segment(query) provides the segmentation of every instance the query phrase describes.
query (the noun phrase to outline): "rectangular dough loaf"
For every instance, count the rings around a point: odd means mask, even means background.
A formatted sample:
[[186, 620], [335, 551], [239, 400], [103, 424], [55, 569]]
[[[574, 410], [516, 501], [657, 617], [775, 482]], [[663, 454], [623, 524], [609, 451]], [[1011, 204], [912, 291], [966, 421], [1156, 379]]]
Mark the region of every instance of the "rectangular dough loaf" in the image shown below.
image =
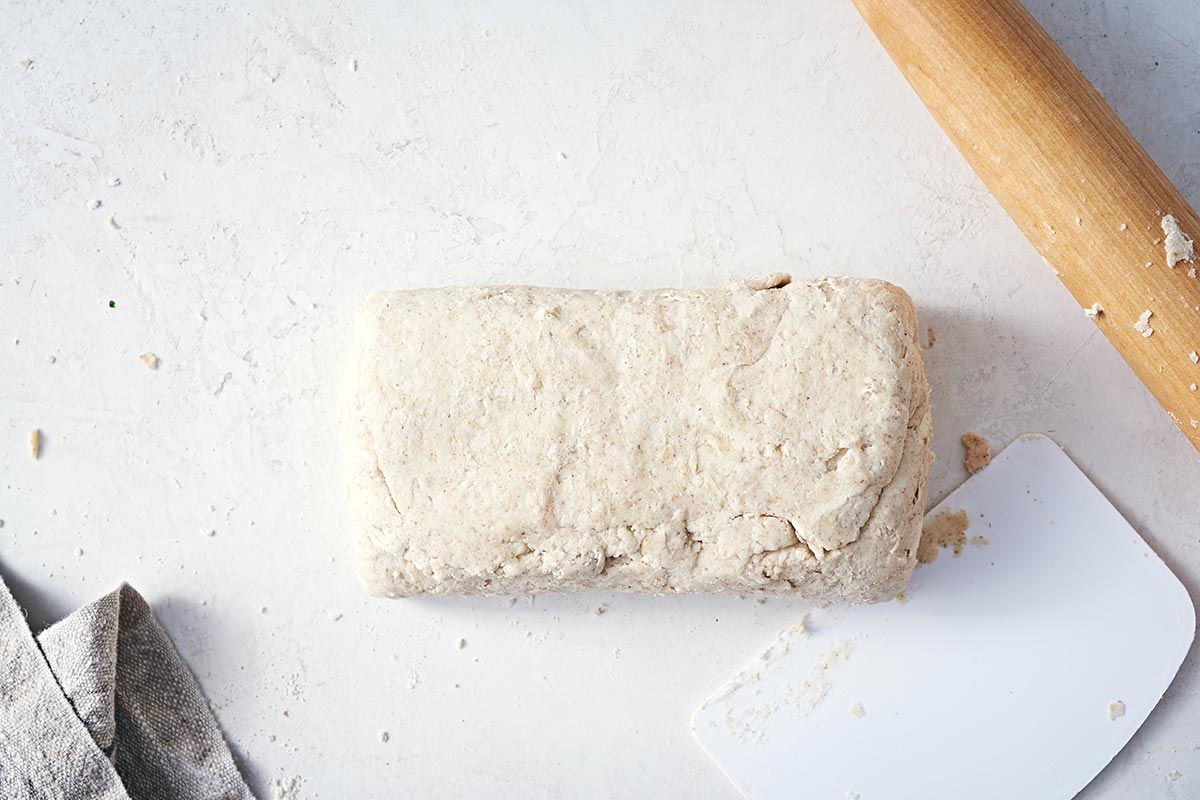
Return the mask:
[[586, 291], [509, 286], [416, 290], [369, 295], [361, 307], [342, 413], [349, 496], [356, 517], [362, 581], [372, 594], [391, 597], [419, 594], [515, 594], [592, 589], [644, 592], [756, 592], [852, 602], [888, 600], [905, 586], [914, 566], [923, 509], [931, 424], [914, 308], [903, 290], [880, 280], [825, 279], [797, 284], [783, 274], [718, 290]]

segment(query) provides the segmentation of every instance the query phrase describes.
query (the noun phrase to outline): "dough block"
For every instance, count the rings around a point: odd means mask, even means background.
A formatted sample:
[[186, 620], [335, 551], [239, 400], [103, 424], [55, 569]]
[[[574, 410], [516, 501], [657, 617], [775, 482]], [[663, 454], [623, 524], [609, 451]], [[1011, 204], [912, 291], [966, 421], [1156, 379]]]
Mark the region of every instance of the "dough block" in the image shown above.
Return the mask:
[[763, 593], [852, 602], [889, 600], [906, 585], [915, 563], [930, 455], [930, 413], [914, 310], [904, 291], [883, 281], [831, 278], [797, 283], [782, 274], [717, 290], [584, 291], [511, 286], [415, 290], [370, 295], [361, 306], [341, 412], [349, 498], [355, 515], [362, 581], [372, 594], [391, 597], [419, 594], [518, 594], [581, 590]]

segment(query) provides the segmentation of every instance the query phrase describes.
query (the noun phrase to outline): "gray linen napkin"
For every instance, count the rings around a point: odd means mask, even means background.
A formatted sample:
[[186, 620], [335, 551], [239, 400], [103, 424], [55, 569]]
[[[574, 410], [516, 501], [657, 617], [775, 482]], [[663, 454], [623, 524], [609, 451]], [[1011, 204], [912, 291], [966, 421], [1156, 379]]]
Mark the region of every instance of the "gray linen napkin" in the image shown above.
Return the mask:
[[141, 595], [125, 584], [45, 630], [35, 640], [22, 613], [7, 587], [0, 581], [0, 798], [17, 800], [253, 800], [198, 685]]

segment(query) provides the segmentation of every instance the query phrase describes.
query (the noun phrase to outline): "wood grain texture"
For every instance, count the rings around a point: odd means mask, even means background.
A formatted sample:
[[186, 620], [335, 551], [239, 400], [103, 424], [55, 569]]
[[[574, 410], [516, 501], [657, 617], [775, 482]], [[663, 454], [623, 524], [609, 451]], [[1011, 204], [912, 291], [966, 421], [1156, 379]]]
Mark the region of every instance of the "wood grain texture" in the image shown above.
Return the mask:
[[[1100, 95], [1023, 6], [1015, 0], [854, 0], [856, 6], [926, 106], [995, 196], [1085, 309], [1098, 302], [1105, 310], [1095, 322], [1196, 447], [1200, 450], [1200, 392], [1191, 389], [1200, 381], [1200, 368], [1189, 355], [1200, 350], [1200, 282], [1188, 261], [1168, 269], [1163, 245], [1162, 216], [1172, 214], [1189, 237], [1200, 238], [1200, 218]], [[1149, 338], [1133, 326], [1144, 311], [1151, 311]]]

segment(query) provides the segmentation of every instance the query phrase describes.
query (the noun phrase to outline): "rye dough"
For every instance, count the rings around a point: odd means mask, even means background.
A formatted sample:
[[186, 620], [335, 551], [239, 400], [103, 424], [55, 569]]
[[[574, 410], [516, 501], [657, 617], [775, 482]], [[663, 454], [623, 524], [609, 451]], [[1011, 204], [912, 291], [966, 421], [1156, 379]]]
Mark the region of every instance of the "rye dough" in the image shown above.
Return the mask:
[[393, 597], [421, 594], [521, 594], [595, 589], [655, 593], [694, 592], [770, 593], [822, 600], [868, 602], [892, 599], [907, 584], [916, 560], [930, 450], [929, 404], [913, 306], [904, 291], [883, 281], [832, 278], [796, 283], [777, 275], [724, 288], [703, 290], [591, 291], [508, 286], [416, 290], [371, 294], [361, 305], [341, 413], [349, 498], [355, 518], [362, 580], [372, 594]]

